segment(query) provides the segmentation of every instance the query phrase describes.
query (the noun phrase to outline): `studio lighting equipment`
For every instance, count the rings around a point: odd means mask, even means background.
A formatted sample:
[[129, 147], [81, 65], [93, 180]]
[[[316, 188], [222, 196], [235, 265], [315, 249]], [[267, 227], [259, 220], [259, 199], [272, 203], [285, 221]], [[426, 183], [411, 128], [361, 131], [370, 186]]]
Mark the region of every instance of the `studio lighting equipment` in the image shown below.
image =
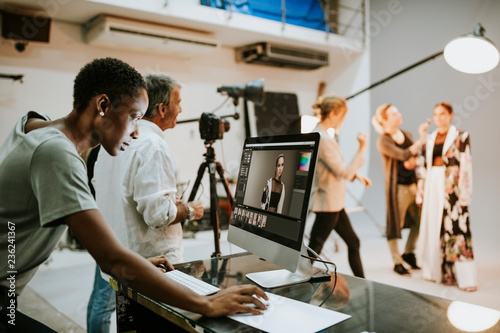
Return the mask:
[[479, 22], [474, 27], [473, 33], [458, 37], [449, 42], [443, 51], [438, 52], [403, 69], [387, 77], [372, 84], [368, 87], [346, 98], [348, 100], [383, 83], [388, 81], [408, 71], [440, 56], [444, 54], [446, 62], [453, 68], [458, 71], [470, 74], [478, 74], [488, 72], [496, 67], [500, 59], [500, 55], [498, 50], [492, 41], [484, 37], [485, 30]]
[[479, 74], [487, 72], [496, 67], [500, 59], [500, 55], [498, 50], [492, 41], [484, 37], [485, 30], [479, 22], [474, 28], [473, 33], [458, 37], [449, 42], [444, 49], [444, 56], [447, 63], [453, 68], [464, 73], [475, 74]]
[[222, 93], [221, 94], [230, 96], [233, 100], [234, 105], [237, 106], [240, 97], [252, 102], [257, 105], [262, 105], [264, 101], [264, 88], [263, 90], [264, 83], [264, 79], [260, 78], [249, 82], [245, 85], [240, 84], [238, 85], [224, 85], [218, 88], [217, 92]]

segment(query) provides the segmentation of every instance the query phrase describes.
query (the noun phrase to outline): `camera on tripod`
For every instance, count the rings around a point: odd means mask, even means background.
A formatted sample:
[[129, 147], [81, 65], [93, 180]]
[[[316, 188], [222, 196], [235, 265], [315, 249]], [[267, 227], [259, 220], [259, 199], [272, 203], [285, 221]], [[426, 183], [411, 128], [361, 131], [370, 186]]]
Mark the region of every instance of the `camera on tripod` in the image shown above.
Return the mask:
[[199, 130], [201, 138], [206, 141], [214, 141], [223, 138], [225, 132], [229, 131], [230, 127], [230, 123], [226, 120], [219, 117], [211, 113], [203, 113], [199, 121]]
[[[231, 117], [235, 119], [239, 119], [239, 115], [236, 111], [233, 115], [226, 115], [219, 117], [214, 114], [220, 107], [215, 110], [216, 111], [203, 113], [199, 119], [195, 119], [180, 121], [176, 123], [183, 123], [195, 121], [199, 121], [199, 130], [201, 138], [205, 141], [206, 153], [204, 154], [205, 160], [199, 167], [197, 176], [188, 200], [188, 202], [194, 201], [205, 171], [209, 172], [210, 191], [210, 213], [209, 220], [214, 233], [214, 239], [215, 251], [211, 257], [217, 257], [221, 255], [220, 249], [219, 212], [218, 198], [216, 187], [217, 182], [216, 177], [217, 173], [226, 191], [229, 204], [229, 210], [227, 219], [229, 224], [229, 216], [233, 207], [233, 198], [230, 191], [228, 181], [225, 177], [222, 165], [215, 158], [215, 151], [212, 144], [217, 140], [223, 138], [225, 132], [229, 131], [230, 123], [223, 118]], [[239, 97], [262, 106], [264, 99], [264, 91], [263, 89], [264, 79], [258, 79], [249, 82], [245, 85], [225, 85], [218, 88], [217, 92], [232, 98], [235, 109], [238, 104]], [[248, 126], [248, 115], [245, 102], [245, 114], [246, 126]]]

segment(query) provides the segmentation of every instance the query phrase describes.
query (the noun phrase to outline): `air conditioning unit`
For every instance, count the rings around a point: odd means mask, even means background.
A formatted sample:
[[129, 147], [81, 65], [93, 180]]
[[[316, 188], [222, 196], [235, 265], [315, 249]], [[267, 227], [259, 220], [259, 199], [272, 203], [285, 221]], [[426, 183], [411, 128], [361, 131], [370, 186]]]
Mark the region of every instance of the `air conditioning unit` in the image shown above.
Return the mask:
[[293, 47], [267, 42], [261, 42], [239, 47], [235, 49], [236, 57], [236, 61], [240, 62], [292, 68], [303, 69], [316, 69], [323, 66], [327, 66], [329, 62], [328, 52], [327, 52], [305, 48]]
[[139, 50], [148, 50], [170, 52], [177, 53], [202, 54], [216, 50], [222, 46], [220, 42], [212, 38], [210, 33], [206, 33], [202, 32], [133, 20], [106, 15], [98, 15], [84, 25], [84, 38], [88, 44], [109, 47], [122, 47], [131, 48]]

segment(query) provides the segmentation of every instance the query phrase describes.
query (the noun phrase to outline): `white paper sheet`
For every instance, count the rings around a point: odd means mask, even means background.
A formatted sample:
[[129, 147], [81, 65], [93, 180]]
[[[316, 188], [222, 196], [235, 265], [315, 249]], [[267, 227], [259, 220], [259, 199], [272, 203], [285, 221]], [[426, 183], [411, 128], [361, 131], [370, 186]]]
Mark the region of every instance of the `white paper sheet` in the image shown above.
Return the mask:
[[331, 326], [350, 318], [351, 316], [346, 314], [323, 308], [274, 294], [267, 292], [269, 299], [269, 304], [263, 315], [257, 315], [241, 314], [229, 316], [229, 318], [269, 333], [280, 333], [284, 332], [291, 333], [295, 332], [300, 333], [317, 332]]

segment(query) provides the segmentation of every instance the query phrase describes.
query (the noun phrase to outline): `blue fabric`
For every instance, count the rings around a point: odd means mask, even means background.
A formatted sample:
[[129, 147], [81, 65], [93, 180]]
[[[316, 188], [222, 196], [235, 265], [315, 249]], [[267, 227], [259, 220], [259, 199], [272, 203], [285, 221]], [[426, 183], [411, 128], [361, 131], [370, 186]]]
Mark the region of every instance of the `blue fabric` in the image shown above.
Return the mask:
[[[228, 0], [202, 0], [200, 4], [216, 8], [229, 10], [241, 13], [281, 22], [282, 18], [281, 0], [232, 0], [231, 9]], [[319, 0], [285, 0], [285, 23], [309, 28], [324, 31], [326, 26], [323, 10]]]
[[95, 275], [93, 289], [92, 293], [90, 297], [87, 309], [87, 333], [109, 333], [110, 321], [111, 316], [116, 306], [116, 301], [115, 290], [109, 285], [108, 281], [104, 280], [101, 276], [99, 267], [96, 265]]

